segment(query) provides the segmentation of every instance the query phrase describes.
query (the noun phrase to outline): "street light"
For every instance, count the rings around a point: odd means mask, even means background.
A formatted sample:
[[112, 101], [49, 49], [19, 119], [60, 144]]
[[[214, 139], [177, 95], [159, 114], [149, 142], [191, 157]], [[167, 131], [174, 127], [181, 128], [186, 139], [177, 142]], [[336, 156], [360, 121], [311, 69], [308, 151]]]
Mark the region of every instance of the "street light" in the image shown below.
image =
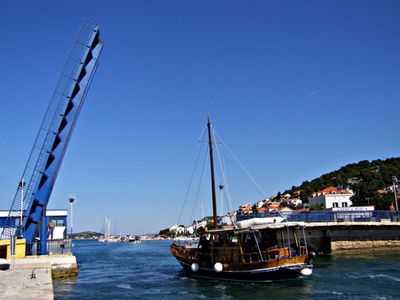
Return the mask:
[[23, 220], [24, 202], [24, 194], [25, 182], [23, 178], [22, 178], [19, 183], [20, 192], [21, 196], [20, 201], [20, 216], [19, 233], [19, 237], [21, 237], [22, 239], [23, 231]]
[[397, 195], [397, 186], [398, 180], [396, 176], [393, 176], [392, 178], [393, 184], [393, 188], [394, 196], [395, 200], [396, 212], [398, 212], [398, 208]]
[[221, 183], [219, 186], [220, 194], [220, 198], [221, 210], [221, 214], [222, 218], [224, 216], [223, 205], [223, 189], [224, 187]]
[[70, 230], [71, 238], [72, 240], [73, 228], [73, 204], [76, 203], [76, 197], [74, 196], [69, 196], [70, 208], [70, 212], [71, 216], [70, 220], [71, 220]]

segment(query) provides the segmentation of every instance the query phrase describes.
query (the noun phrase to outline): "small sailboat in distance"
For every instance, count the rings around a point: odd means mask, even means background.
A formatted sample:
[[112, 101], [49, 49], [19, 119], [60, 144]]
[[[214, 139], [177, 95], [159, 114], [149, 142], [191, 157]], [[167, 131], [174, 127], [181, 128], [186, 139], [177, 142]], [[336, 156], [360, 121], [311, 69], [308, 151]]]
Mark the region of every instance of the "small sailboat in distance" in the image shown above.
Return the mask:
[[106, 217], [102, 226], [101, 232], [103, 235], [103, 237], [99, 238], [98, 242], [102, 242], [109, 243], [116, 242], [120, 241], [115, 237], [111, 235], [111, 219]]
[[305, 232], [305, 224], [301, 222], [289, 222], [285, 221], [279, 222], [246, 225], [246, 223], [236, 224], [232, 227], [224, 228], [218, 226], [214, 171], [212, 134], [210, 118], [207, 123], [211, 176], [212, 201], [213, 215], [213, 229], [201, 233], [197, 245], [184, 244], [175, 240], [170, 246], [170, 252], [182, 266], [189, 277], [246, 282], [265, 282], [311, 275], [313, 266], [309, 257]]

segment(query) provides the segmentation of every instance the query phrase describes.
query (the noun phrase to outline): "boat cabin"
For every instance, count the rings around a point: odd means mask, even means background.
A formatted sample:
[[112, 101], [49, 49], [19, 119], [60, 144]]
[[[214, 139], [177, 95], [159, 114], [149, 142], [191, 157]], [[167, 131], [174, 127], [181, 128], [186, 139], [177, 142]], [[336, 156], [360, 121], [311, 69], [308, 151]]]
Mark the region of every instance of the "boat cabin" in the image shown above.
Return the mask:
[[304, 236], [303, 227], [297, 226], [287, 226], [281, 224], [272, 226], [239, 230], [214, 230], [202, 234], [199, 241], [198, 250], [199, 261], [204, 263], [208, 262], [212, 264], [219, 262], [223, 264], [234, 264], [260, 262], [292, 257], [300, 255], [305, 255], [307, 251]]
[[181, 258], [188, 261], [196, 261], [203, 266], [213, 268], [214, 264], [218, 262], [224, 265], [235, 266], [264, 262], [288, 259], [308, 255], [304, 229], [304, 225], [300, 223], [289, 222], [256, 226], [245, 229], [217, 229], [204, 232], [200, 237], [197, 245], [193, 244], [185, 246], [186, 251], [182, 251], [178, 256], [186, 256]]

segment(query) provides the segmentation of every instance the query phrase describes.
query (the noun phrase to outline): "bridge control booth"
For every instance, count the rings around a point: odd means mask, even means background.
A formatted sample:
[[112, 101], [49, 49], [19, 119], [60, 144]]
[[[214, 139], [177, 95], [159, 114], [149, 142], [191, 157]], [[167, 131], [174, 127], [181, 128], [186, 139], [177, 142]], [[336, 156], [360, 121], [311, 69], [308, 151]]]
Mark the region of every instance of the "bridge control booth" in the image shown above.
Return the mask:
[[[66, 251], [68, 247], [67, 232], [67, 226], [68, 210], [64, 209], [46, 209], [46, 218], [43, 220], [48, 224], [52, 223], [55, 226], [48, 226], [47, 239], [47, 247], [50, 253], [58, 253]], [[9, 259], [11, 251], [10, 250], [11, 244], [10, 239], [0, 240], [0, 258]], [[26, 243], [25, 239], [17, 239], [15, 252], [17, 258], [25, 257], [26, 247]], [[0, 233], [6, 223], [6, 221], [9, 216], [9, 211], [0, 211]], [[20, 212], [14, 211], [11, 215], [11, 222], [16, 225], [20, 223]], [[39, 236], [35, 237], [36, 242], [33, 248], [37, 254], [37, 244], [40, 240]]]

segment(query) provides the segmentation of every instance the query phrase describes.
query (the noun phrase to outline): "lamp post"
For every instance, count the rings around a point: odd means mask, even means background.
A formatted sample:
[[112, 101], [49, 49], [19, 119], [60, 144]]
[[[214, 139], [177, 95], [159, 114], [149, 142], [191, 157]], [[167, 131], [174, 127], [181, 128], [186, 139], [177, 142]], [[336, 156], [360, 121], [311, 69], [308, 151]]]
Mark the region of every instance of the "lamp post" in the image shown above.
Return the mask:
[[222, 218], [224, 216], [223, 205], [223, 189], [224, 187], [221, 183], [219, 186], [220, 194], [220, 198], [221, 210], [221, 214]]
[[71, 196], [69, 197], [70, 207], [70, 215], [71, 213], [70, 222], [71, 220], [70, 228], [70, 232], [71, 238], [72, 240], [73, 228], [73, 204], [76, 203], [76, 198], [75, 196]]
[[397, 194], [397, 186], [398, 180], [396, 176], [394, 176], [392, 177], [393, 185], [393, 190], [395, 201], [396, 212], [398, 213], [398, 209]]
[[19, 237], [22, 237], [23, 233], [23, 219], [24, 201], [24, 194], [25, 182], [23, 178], [22, 178], [19, 183], [19, 187], [21, 192], [20, 205], [20, 216], [19, 233]]

